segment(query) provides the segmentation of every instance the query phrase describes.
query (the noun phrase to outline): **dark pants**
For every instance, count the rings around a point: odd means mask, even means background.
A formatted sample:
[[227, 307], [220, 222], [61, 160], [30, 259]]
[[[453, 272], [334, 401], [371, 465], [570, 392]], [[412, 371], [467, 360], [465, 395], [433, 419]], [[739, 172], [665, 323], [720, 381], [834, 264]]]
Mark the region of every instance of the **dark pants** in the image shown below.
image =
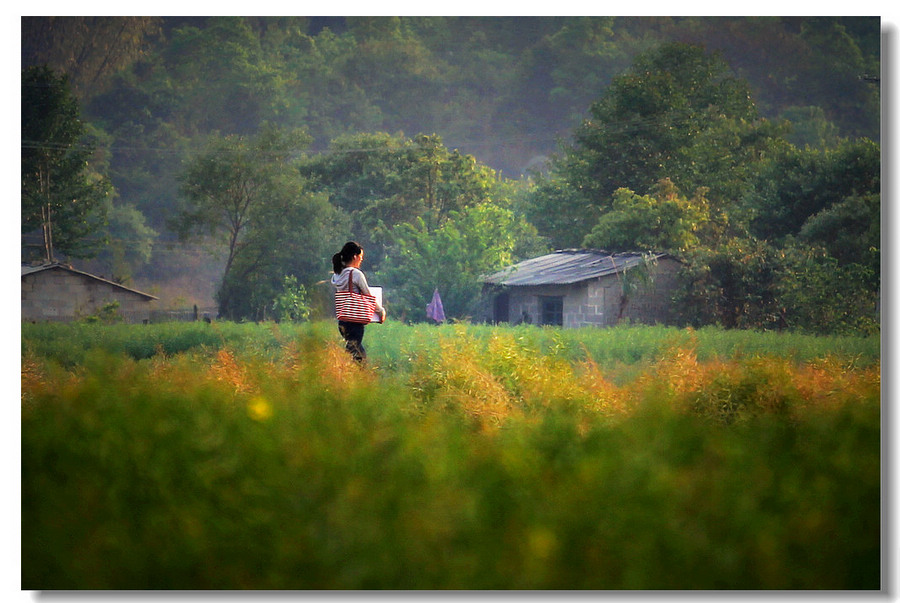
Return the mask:
[[346, 342], [346, 349], [357, 362], [363, 362], [366, 358], [366, 353], [362, 344], [362, 340], [364, 335], [365, 325], [358, 323], [339, 321], [338, 324], [340, 333]]

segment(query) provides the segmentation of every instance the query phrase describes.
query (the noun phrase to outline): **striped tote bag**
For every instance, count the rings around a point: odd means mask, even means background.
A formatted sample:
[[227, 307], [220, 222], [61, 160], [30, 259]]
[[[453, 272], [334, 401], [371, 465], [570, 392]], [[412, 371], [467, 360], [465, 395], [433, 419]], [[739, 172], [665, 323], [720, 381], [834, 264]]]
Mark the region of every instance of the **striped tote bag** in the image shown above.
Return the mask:
[[367, 324], [371, 322], [375, 312], [375, 297], [352, 291], [352, 283], [354, 271], [351, 271], [348, 280], [348, 286], [346, 291], [340, 290], [335, 292], [335, 307], [337, 319], [340, 321]]

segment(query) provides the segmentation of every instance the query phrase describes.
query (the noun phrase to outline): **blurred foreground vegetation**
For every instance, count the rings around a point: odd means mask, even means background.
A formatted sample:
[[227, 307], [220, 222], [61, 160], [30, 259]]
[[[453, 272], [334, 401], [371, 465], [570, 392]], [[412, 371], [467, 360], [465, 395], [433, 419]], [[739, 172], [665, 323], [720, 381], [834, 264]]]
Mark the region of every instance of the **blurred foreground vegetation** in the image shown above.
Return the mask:
[[695, 331], [657, 327], [569, 330], [529, 327], [372, 325], [366, 332], [369, 366], [357, 368], [341, 348], [333, 322], [304, 324], [22, 325], [22, 589], [880, 589], [880, 366], [878, 338], [812, 337], [703, 329]]

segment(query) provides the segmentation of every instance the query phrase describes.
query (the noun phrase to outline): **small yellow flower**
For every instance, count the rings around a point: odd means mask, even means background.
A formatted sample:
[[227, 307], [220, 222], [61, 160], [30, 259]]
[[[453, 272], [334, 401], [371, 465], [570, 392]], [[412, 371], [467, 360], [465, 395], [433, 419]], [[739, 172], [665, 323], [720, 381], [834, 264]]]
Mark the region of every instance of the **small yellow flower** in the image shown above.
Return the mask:
[[251, 418], [258, 421], [264, 421], [270, 419], [273, 413], [272, 407], [265, 398], [258, 396], [250, 400], [247, 407], [248, 413]]

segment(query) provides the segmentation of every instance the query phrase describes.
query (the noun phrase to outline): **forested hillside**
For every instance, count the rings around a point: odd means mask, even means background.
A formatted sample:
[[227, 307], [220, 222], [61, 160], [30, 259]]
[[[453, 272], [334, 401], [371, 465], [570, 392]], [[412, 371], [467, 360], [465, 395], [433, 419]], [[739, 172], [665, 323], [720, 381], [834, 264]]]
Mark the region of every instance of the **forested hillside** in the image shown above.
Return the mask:
[[448, 315], [470, 315], [479, 274], [557, 246], [669, 251], [687, 260], [681, 300], [684, 324], [717, 323], [732, 327], [861, 330], [877, 329], [880, 286], [880, 22], [878, 18], [471, 17], [387, 18], [33, 18], [22, 18], [23, 104], [23, 260], [48, 254], [38, 235], [50, 214], [56, 258], [88, 258], [95, 271], [157, 293], [169, 306], [216, 303], [224, 317], [258, 319], [293, 315], [288, 305], [313, 306], [331, 254], [349, 237], [364, 243], [371, 279], [393, 289], [397, 315], [419, 320], [433, 288], [446, 292]]

